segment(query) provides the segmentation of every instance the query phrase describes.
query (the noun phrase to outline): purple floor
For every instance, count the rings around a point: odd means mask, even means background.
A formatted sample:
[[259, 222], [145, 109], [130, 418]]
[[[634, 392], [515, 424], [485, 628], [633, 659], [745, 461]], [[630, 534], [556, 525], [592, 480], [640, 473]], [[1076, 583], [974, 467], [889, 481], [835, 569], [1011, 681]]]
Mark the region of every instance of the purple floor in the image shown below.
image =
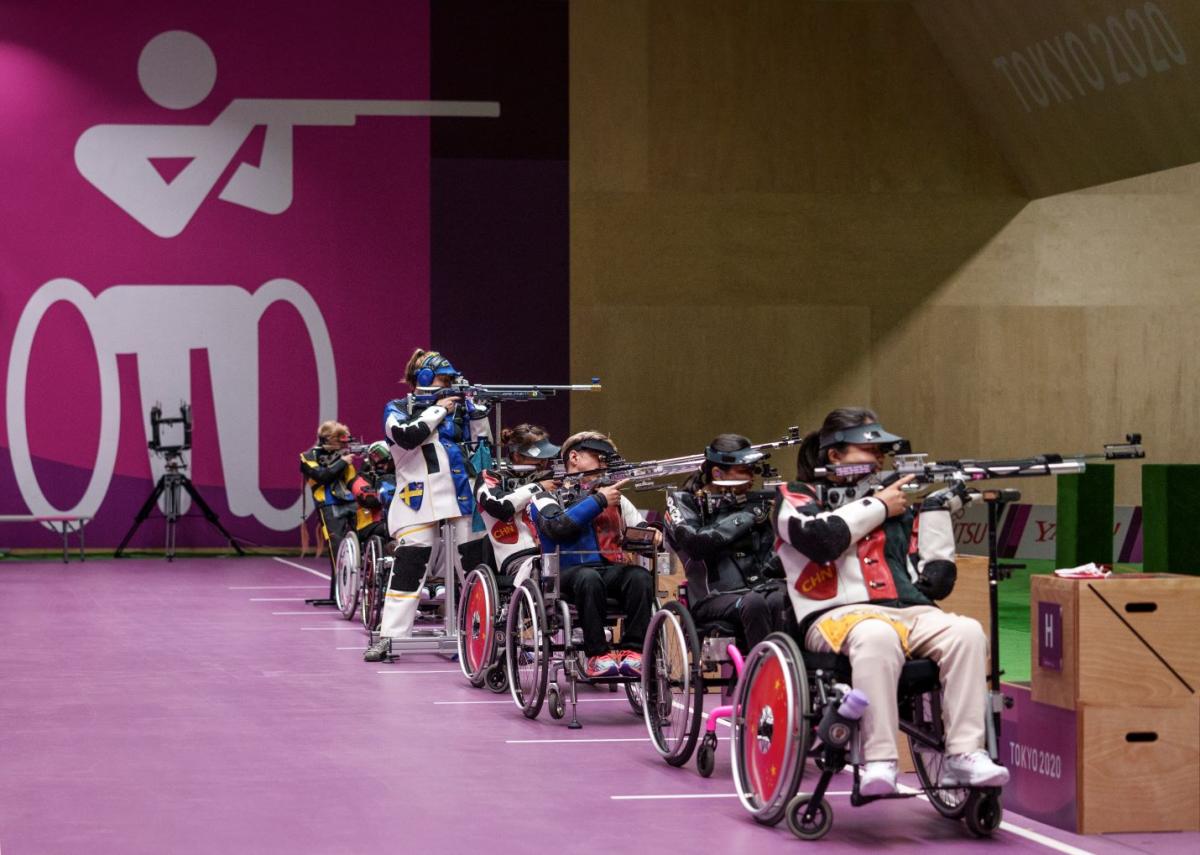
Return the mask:
[[685, 852], [796, 852], [809, 844], [829, 854], [861, 847], [894, 851], [1020, 850], [1111, 853], [1200, 851], [1200, 834], [1078, 837], [1010, 814], [993, 840], [977, 842], [918, 799], [851, 808], [845, 795], [833, 796], [835, 827], [821, 844], [800, 843], [781, 827], [759, 828], [742, 810], [733, 792], [724, 740], [712, 780], [661, 763], [621, 695], [588, 692], [581, 713], [585, 728], [574, 733], [548, 717], [526, 721], [504, 696], [470, 688], [452, 663], [433, 655], [410, 654], [391, 666], [362, 663], [363, 634], [329, 609], [312, 609], [302, 599], [323, 594], [328, 583], [297, 565], [325, 569], [318, 561], [215, 559], [0, 563], [0, 851], [5, 855], [250, 853], [483, 852], [607, 852], [646, 849]]

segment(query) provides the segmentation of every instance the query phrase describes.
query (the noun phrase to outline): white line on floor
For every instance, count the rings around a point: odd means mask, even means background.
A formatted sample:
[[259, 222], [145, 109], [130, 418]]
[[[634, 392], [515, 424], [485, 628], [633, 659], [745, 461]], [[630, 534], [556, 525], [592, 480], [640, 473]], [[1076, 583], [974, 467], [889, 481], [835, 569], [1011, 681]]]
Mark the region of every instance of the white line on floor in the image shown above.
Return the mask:
[[226, 586], [230, 590], [297, 590], [301, 589], [308, 590], [325, 590], [327, 586], [309, 585], [261, 585], [259, 586]]
[[1091, 851], [1079, 848], [1052, 838], [1035, 831], [1016, 826], [1006, 821], [1002, 821], [999, 827], [1003, 830], [1060, 852], [1070, 855], [1092, 855]]
[[344, 619], [340, 612], [316, 612], [311, 609], [304, 611], [275, 611], [270, 613], [273, 615], [296, 615], [319, 616], [323, 614], [332, 617], [336, 617], [340, 619]]
[[[737, 793], [700, 794], [690, 793], [688, 794], [661, 794], [639, 795], [616, 795], [610, 796], [610, 800], [659, 800], [692, 799], [731, 798], [737, 798]], [[826, 793], [826, 796], [850, 796], [850, 791], [833, 791]]]
[[324, 627], [299, 627], [303, 631], [356, 631], [361, 633], [364, 630], [359, 626], [334, 626], [332, 627], [326, 626]]
[[281, 563], [295, 568], [322, 578], [329, 581], [331, 577], [327, 574], [318, 571], [286, 560], [278, 557], [272, 559]]
[[[516, 705], [510, 698], [509, 700], [493, 700], [447, 701], [438, 701], [432, 702], [436, 705], [468, 705], [491, 704], [509, 704]], [[580, 699], [577, 703], [606, 702], [614, 702], [629, 703], [625, 697], [619, 698], [587, 699]]]
[[357, 646], [347, 647], [337, 647], [336, 650], [354, 650], [361, 651], [365, 649], [362, 645]]
[[461, 673], [461, 669], [456, 668], [454, 669], [428, 670], [411, 671], [403, 670], [380, 670], [376, 672], [379, 674], [387, 675], [396, 674], [431, 674], [454, 673]]
[[301, 597], [284, 597], [274, 598], [253, 597], [249, 598], [249, 602], [292, 602], [305, 601], [305, 598]]
[[648, 737], [642, 737], [638, 738], [602, 738], [548, 739], [529, 739], [525, 740], [517, 739], [513, 739], [505, 740], [506, 744], [552, 744], [575, 743], [619, 743], [632, 742], [645, 743], [650, 741]]

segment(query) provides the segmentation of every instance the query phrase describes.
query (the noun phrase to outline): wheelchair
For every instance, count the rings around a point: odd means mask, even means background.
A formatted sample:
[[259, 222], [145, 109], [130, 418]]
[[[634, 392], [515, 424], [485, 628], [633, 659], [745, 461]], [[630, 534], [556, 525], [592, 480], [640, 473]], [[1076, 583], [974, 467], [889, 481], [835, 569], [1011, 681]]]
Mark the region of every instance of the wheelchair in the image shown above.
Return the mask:
[[[775, 632], [767, 637], [749, 653], [733, 701], [732, 756], [735, 783], [740, 802], [759, 824], [774, 825], [784, 818], [793, 834], [804, 841], [821, 839], [833, 825], [833, 811], [825, 796], [831, 778], [848, 764], [854, 769], [850, 804], [856, 807], [878, 799], [908, 798], [923, 795], [940, 815], [952, 820], [963, 820], [972, 835], [988, 837], [1002, 822], [1001, 788], [945, 786], [940, 783], [945, 745], [938, 666], [930, 659], [907, 660], [901, 672], [898, 694], [901, 732], [908, 736], [913, 763], [921, 788], [882, 796], [862, 796], [858, 788], [862, 761], [858, 720], [842, 716], [837, 710], [848, 693], [851, 674], [848, 656], [802, 651], [791, 632]], [[812, 793], [798, 791], [806, 761], [811, 755], [820, 774]], [[988, 748], [995, 760], [998, 711], [992, 708], [986, 718]]]
[[[505, 626], [505, 663], [510, 692], [516, 704], [527, 718], [536, 719], [545, 703], [553, 719], [565, 718], [568, 699], [571, 707], [570, 729], [581, 729], [577, 715], [577, 684], [607, 685], [614, 694], [623, 686], [630, 707], [636, 715], [643, 715], [641, 678], [622, 676], [589, 678], [584, 675], [585, 658], [576, 610], [561, 597], [559, 556], [570, 553], [544, 553], [534, 560], [534, 573], [515, 587], [509, 604]], [[652, 573], [670, 564], [666, 552], [626, 542], [624, 546], [643, 568]], [[618, 603], [609, 598], [606, 609], [607, 633], [623, 616]], [[566, 698], [559, 682], [560, 676], [566, 681]]]
[[508, 691], [508, 674], [504, 662], [504, 647], [501, 641], [504, 637], [508, 606], [515, 588], [531, 574], [535, 557], [541, 553], [537, 548], [519, 551], [507, 557], [497, 573], [489, 563], [482, 563], [466, 575], [463, 585], [457, 637], [460, 668], [471, 685], [477, 688], [485, 686], [498, 695]]
[[[714, 770], [717, 744], [716, 725], [718, 720], [732, 718], [732, 706], [718, 706], [710, 712], [705, 722], [704, 699], [711, 689], [719, 689], [722, 696], [729, 695], [737, 684], [743, 665], [743, 656], [737, 642], [738, 626], [723, 620], [697, 625], [687, 607], [687, 584], [683, 581], [679, 587], [678, 599], [667, 603], [651, 617], [643, 650], [643, 676], [644, 718], [653, 746], [668, 764], [677, 767], [685, 765], [695, 751], [698, 773], [705, 778], [711, 776]], [[700, 740], [702, 722], [705, 732]]]
[[369, 568], [374, 568], [377, 559], [382, 556], [386, 539], [380, 533], [379, 524], [374, 523], [354, 532], [354, 537], [348, 535], [342, 539], [333, 563], [335, 605], [346, 620], [352, 620], [357, 612], [367, 589]]

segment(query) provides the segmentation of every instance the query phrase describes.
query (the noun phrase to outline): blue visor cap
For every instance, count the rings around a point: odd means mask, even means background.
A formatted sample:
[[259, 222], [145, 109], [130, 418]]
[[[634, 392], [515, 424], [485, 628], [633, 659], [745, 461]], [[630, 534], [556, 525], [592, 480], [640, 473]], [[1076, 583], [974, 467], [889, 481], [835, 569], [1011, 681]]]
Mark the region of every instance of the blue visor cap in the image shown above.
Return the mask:
[[616, 449], [612, 444], [604, 440], [596, 439], [586, 439], [579, 442], [572, 447], [572, 450], [583, 450], [590, 451], [598, 455], [601, 459], [606, 461], [616, 455]]
[[885, 430], [881, 424], [875, 423], [869, 423], [828, 433], [821, 434], [819, 446], [821, 451], [840, 444], [871, 445], [879, 445], [887, 452], [898, 452], [908, 447], [908, 441]]
[[710, 446], [705, 449], [705, 460], [713, 465], [724, 467], [739, 465], [756, 466], [762, 463], [770, 455], [752, 447], [729, 451], [717, 451]]
[[549, 460], [558, 457], [560, 451], [560, 447], [552, 443], [547, 439], [541, 439], [536, 442], [520, 447], [514, 446], [510, 446], [510, 453], [517, 454], [530, 458], [541, 460]]
[[447, 359], [439, 355], [427, 361], [425, 367], [430, 370], [435, 375], [448, 375], [457, 377], [459, 373]]

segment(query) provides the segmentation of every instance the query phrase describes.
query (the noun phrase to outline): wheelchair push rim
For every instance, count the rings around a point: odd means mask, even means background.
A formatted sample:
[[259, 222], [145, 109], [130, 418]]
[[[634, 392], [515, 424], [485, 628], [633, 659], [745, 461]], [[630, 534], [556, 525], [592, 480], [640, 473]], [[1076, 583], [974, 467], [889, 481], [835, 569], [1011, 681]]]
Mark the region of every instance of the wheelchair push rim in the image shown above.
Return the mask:
[[505, 646], [505, 658], [510, 692], [516, 704], [528, 718], [536, 718], [544, 701], [548, 679], [550, 644], [543, 600], [533, 580], [527, 580], [515, 589], [510, 604], [506, 623]]
[[498, 600], [497, 584], [489, 567], [481, 564], [468, 574], [462, 586], [462, 602], [458, 624], [458, 654], [461, 671], [474, 687], [482, 686], [495, 657], [496, 643], [496, 619]]
[[698, 637], [690, 614], [678, 602], [669, 602], [652, 617], [643, 650], [643, 671], [642, 682], [643, 716], [652, 744], [668, 764], [678, 767], [686, 764], [694, 751], [702, 720], [703, 686], [699, 676], [700, 647]]
[[[914, 770], [929, 802], [942, 816], [954, 820], [962, 818], [967, 811], [971, 792], [968, 788], [942, 786], [941, 781], [944, 772], [945, 756], [944, 744], [926, 745], [919, 737], [910, 734], [909, 741]], [[926, 732], [932, 732], [942, 727], [941, 692], [927, 692], [910, 700], [914, 727]]]
[[368, 543], [367, 558], [362, 570], [362, 594], [360, 604], [360, 618], [365, 629], [372, 633], [379, 627], [386, 584], [386, 561], [384, 557], [382, 539], [373, 536]]
[[748, 657], [735, 694], [731, 747], [734, 779], [740, 802], [758, 823], [774, 825], [784, 817], [788, 802], [799, 788], [811, 732], [807, 716], [809, 709], [808, 683], [799, 648], [791, 637], [781, 633], [772, 633], [752, 650]]
[[341, 541], [335, 563], [336, 582], [335, 587], [335, 598], [338, 609], [346, 620], [351, 620], [355, 613], [358, 600], [361, 556], [357, 535], [349, 532]]

